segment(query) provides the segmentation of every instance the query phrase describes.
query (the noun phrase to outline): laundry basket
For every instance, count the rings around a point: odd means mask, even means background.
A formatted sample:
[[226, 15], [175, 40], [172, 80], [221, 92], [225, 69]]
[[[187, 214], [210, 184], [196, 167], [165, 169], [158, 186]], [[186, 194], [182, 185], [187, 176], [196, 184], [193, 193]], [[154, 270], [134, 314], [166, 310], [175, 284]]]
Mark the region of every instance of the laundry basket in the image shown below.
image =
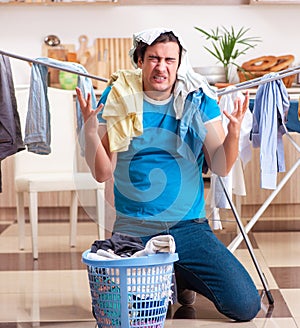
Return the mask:
[[89, 249], [82, 254], [82, 260], [87, 266], [88, 275], [92, 302], [92, 310], [97, 322], [99, 328], [163, 328], [165, 320], [171, 293], [173, 269], [173, 263], [179, 259], [177, 254], [164, 253], [154, 254], [133, 258], [129, 258], [101, 260], [88, 259]]

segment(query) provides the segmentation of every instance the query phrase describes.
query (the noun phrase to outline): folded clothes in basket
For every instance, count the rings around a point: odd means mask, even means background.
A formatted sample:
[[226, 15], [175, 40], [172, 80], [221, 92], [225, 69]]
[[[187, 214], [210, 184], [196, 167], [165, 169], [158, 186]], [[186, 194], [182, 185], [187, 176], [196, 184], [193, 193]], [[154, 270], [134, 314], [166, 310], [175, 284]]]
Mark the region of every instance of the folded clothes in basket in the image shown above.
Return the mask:
[[111, 250], [113, 253], [122, 257], [130, 257], [136, 252], [145, 249], [141, 239], [138, 237], [131, 236], [119, 233], [114, 233], [110, 238], [103, 240], [97, 240], [92, 244], [91, 249], [91, 253], [97, 253], [97, 251], [101, 249], [105, 251]]
[[146, 244], [144, 249], [134, 253], [132, 257], [136, 257], [143, 256], [150, 254], [154, 254], [159, 252], [170, 253], [175, 253], [175, 248], [176, 250], [174, 238], [170, 235], [157, 235], [159, 236], [152, 237]]
[[119, 233], [115, 233], [111, 238], [104, 240], [99, 240], [94, 242], [92, 246], [91, 251], [88, 255], [89, 259], [118, 259], [126, 257], [136, 257], [145, 256], [149, 254], [154, 254], [159, 252], [170, 253], [175, 253], [175, 243], [174, 238], [170, 235], [159, 235], [151, 238], [144, 247], [140, 238], [124, 235]]

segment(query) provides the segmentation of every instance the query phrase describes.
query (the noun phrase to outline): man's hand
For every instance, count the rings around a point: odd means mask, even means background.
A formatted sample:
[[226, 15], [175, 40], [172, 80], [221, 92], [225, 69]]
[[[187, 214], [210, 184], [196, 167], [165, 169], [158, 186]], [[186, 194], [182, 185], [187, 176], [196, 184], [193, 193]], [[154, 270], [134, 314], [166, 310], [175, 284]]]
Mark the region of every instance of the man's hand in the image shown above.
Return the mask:
[[238, 133], [239, 136], [242, 122], [246, 112], [249, 106], [249, 92], [247, 91], [245, 95], [245, 98], [243, 104], [240, 98], [236, 98], [234, 105], [234, 110], [230, 115], [225, 109], [223, 112], [225, 116], [229, 119], [228, 128], [228, 133]]
[[78, 89], [78, 86], [75, 90], [77, 95], [81, 110], [81, 111], [85, 125], [85, 129], [91, 132], [97, 133], [98, 127], [98, 123], [97, 114], [103, 109], [104, 105], [100, 104], [95, 110], [92, 109], [91, 102], [91, 94], [89, 93], [88, 92], [87, 97], [85, 100], [79, 87]]

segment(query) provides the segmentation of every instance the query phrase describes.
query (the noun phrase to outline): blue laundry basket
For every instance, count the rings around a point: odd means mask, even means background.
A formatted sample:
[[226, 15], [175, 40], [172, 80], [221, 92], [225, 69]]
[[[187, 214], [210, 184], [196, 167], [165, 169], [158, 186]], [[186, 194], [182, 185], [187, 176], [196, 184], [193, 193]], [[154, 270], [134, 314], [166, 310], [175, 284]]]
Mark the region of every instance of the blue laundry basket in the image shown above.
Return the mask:
[[172, 291], [173, 263], [178, 260], [178, 254], [160, 253], [134, 258], [127, 258], [107, 260], [99, 260], [89, 259], [87, 256], [90, 251], [89, 249], [82, 254], [82, 262], [86, 264], [87, 268], [92, 302], [92, 310], [97, 322], [98, 328], [163, 328]]

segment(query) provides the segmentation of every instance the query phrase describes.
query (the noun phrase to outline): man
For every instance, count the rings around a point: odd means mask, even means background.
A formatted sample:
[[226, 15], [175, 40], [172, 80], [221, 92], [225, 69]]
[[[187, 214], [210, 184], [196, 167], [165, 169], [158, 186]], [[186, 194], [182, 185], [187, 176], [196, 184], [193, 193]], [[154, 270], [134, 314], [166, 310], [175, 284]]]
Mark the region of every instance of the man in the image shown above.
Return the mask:
[[248, 321], [255, 317], [260, 308], [260, 297], [249, 275], [244, 268], [211, 231], [205, 214], [204, 188], [202, 174], [204, 160], [213, 173], [223, 176], [227, 175], [237, 158], [240, 127], [249, 101], [247, 93], [243, 104], [237, 99], [233, 114], [224, 113], [229, 120], [227, 136], [225, 136], [215, 93], [207, 83], [205, 79], [193, 71], [188, 61], [186, 49], [182, 41], [174, 32], [164, 29], [151, 29], [133, 35], [133, 47], [130, 52], [133, 63], [137, 69], [132, 71], [120, 71], [112, 77], [108, 87], [104, 92], [97, 110], [91, 110], [91, 96], [84, 99], [79, 89], [77, 91], [85, 124], [86, 160], [96, 180], [102, 182], [114, 177], [114, 193], [116, 213], [114, 232], [138, 236], [145, 242], [155, 235], [162, 234], [171, 234], [174, 238], [179, 259], [175, 264], [175, 269], [178, 292], [178, 301], [183, 305], [191, 305], [195, 300], [195, 292], [202, 294], [213, 302], [218, 310], [229, 318], [239, 321]]

